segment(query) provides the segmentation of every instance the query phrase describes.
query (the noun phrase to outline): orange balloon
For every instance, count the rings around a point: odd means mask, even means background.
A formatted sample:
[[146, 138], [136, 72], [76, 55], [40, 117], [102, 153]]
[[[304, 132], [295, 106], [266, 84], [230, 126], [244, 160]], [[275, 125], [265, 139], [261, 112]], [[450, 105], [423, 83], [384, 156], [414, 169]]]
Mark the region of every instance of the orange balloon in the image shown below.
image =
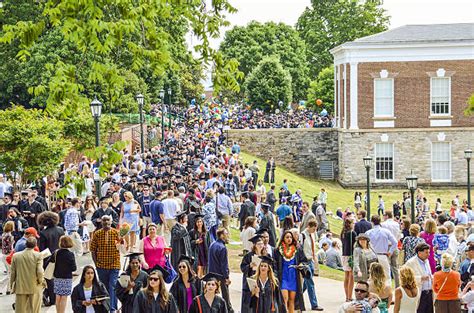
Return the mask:
[[316, 102], [317, 105], [320, 106], [322, 105], [323, 101], [321, 99], [317, 99]]

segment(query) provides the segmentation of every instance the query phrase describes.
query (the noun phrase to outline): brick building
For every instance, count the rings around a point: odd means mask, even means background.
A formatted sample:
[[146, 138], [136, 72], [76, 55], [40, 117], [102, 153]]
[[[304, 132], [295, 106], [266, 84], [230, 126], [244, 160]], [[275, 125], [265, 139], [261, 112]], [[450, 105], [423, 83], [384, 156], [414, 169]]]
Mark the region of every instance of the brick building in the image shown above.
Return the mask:
[[377, 185], [390, 184], [405, 184], [405, 177], [409, 175], [411, 170], [418, 176], [420, 184], [431, 185], [442, 184], [447, 185], [466, 184], [466, 162], [463, 156], [466, 148], [474, 148], [474, 115], [469, 116], [464, 113], [470, 95], [474, 93], [474, 23], [460, 24], [424, 25], [407, 25], [340, 45], [331, 51], [334, 57], [335, 77], [335, 113], [337, 126], [340, 130], [339, 141], [339, 180], [345, 186], [365, 184], [365, 170], [362, 159], [367, 153], [373, 157], [372, 181]]

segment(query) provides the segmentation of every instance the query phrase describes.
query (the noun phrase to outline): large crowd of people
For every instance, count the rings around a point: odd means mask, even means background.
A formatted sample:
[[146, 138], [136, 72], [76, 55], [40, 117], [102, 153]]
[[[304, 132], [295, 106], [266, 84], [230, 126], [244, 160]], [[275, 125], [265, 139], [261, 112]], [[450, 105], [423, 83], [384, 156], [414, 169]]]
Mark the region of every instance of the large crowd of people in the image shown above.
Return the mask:
[[[239, 159], [240, 148], [237, 142], [226, 142], [223, 121], [190, 110], [181, 121], [174, 121], [172, 129], [166, 130], [164, 142], [143, 152], [123, 150], [122, 161], [114, 166], [96, 191], [94, 183], [95, 162], [83, 157], [78, 163], [61, 166], [56, 174], [47, 177], [26, 190], [16, 191], [4, 177], [0, 176], [0, 216], [2, 227], [2, 258], [6, 273], [0, 283], [0, 293], [15, 293], [15, 312], [39, 312], [42, 305], [55, 305], [58, 312], [66, 312], [67, 302], [71, 301], [73, 312], [161, 312], [222, 313], [238, 311], [243, 313], [290, 312], [309, 310], [322, 311], [313, 277], [320, 274], [320, 263], [344, 271], [344, 300], [339, 312], [387, 312], [393, 304], [395, 312], [461, 312], [461, 297], [470, 309], [474, 308], [474, 286], [470, 279], [474, 272], [474, 229], [470, 226], [474, 219], [471, 208], [457, 196], [446, 210], [439, 205], [431, 210], [421, 190], [417, 194], [417, 221], [413, 225], [404, 216], [412, 209], [408, 196], [388, 210], [380, 196], [377, 214], [369, 217], [364, 212], [362, 194], [356, 193], [353, 206], [331, 216], [328, 206], [328, 192], [322, 187], [311, 204], [303, 199], [301, 190], [290, 190], [286, 179], [275, 187], [275, 162], [269, 158], [262, 178], [257, 162], [246, 164]], [[242, 301], [236, 309], [230, 301], [229, 287], [231, 280], [228, 245], [232, 228], [239, 228], [242, 247], [240, 266], [242, 278]], [[84, 178], [85, 188], [79, 190], [64, 179], [71, 172]], [[342, 232], [335, 235], [328, 226], [330, 218], [342, 220]], [[258, 112], [243, 125], [254, 128], [260, 121]], [[85, 256], [91, 263], [81, 268], [77, 261]], [[63, 198], [56, 198], [62, 186], [69, 193]], [[310, 308], [306, 305], [303, 296], [308, 293]], [[80, 276], [79, 283], [74, 285], [74, 276]], [[279, 120], [277, 115], [266, 120]]]

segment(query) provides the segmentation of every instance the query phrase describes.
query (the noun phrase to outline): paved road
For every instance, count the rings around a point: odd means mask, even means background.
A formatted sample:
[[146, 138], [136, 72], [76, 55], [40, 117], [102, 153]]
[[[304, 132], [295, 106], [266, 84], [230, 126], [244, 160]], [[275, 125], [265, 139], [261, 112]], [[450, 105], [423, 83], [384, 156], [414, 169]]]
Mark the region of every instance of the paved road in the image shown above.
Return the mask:
[[[325, 312], [336, 313], [340, 305], [344, 299], [342, 282], [315, 276], [315, 282], [318, 300], [320, 305], [325, 308]], [[242, 277], [240, 273], [231, 273], [231, 279], [232, 283], [230, 286], [231, 299], [235, 312], [239, 313], [241, 297], [241, 287]], [[0, 313], [10, 313], [14, 312], [11, 305], [14, 301], [14, 295], [4, 296], [0, 296]], [[78, 264], [81, 267], [78, 272], [82, 272], [82, 267], [91, 263], [91, 259], [90, 255], [79, 257]], [[48, 307], [50, 308], [43, 307], [41, 313], [52, 313], [56, 312], [55, 307]], [[305, 294], [306, 307], [310, 308], [309, 299]], [[72, 312], [70, 300], [68, 304], [67, 312]], [[75, 277], [75, 283], [79, 282], [79, 277]], [[3, 278], [3, 273], [0, 277]]]

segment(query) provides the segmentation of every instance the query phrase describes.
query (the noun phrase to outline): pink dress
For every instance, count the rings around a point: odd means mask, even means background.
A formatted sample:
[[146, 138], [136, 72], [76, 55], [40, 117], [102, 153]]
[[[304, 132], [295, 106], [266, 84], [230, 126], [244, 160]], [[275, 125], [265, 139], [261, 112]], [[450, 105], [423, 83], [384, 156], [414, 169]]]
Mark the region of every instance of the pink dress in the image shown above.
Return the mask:
[[152, 244], [151, 240], [148, 236], [143, 239], [143, 249], [145, 261], [149, 265], [149, 269], [151, 269], [157, 264], [163, 267], [165, 266], [165, 256], [164, 252], [165, 246], [165, 239], [161, 236], [157, 236], [155, 241], [155, 245]]
[[419, 236], [420, 238], [424, 239], [426, 243], [430, 246], [430, 252], [428, 260], [430, 265], [431, 270], [433, 274], [436, 272], [436, 263], [434, 255], [433, 244], [434, 234], [430, 234], [425, 232], [426, 231], [422, 231]]

